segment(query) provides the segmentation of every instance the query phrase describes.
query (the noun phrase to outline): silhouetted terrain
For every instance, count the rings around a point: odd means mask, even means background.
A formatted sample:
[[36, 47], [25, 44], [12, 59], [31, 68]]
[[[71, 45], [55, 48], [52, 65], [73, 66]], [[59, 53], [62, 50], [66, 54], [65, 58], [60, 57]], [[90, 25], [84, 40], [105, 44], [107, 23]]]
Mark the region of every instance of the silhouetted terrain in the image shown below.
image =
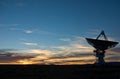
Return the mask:
[[97, 65], [60, 65], [62, 66], [58, 65], [0, 65], [0, 79], [120, 79], [120, 64], [116, 63], [117, 64], [113, 64]]

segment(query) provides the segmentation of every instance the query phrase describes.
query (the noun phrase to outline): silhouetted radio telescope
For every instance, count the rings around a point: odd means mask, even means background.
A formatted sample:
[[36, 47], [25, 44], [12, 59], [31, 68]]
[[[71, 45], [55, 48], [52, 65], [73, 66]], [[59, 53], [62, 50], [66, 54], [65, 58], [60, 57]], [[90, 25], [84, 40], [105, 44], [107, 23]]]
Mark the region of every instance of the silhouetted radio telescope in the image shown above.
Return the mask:
[[[97, 58], [95, 63], [98, 64], [104, 64], [105, 63], [104, 58], [105, 54], [105, 50], [109, 49], [110, 48], [115, 47], [118, 43], [119, 42], [109, 41], [108, 40], [103, 30], [98, 36], [96, 39], [86, 38], [87, 42], [95, 48], [94, 53], [95, 53]], [[104, 36], [104, 39], [106, 40], [100, 40], [99, 38], [100, 36]]]

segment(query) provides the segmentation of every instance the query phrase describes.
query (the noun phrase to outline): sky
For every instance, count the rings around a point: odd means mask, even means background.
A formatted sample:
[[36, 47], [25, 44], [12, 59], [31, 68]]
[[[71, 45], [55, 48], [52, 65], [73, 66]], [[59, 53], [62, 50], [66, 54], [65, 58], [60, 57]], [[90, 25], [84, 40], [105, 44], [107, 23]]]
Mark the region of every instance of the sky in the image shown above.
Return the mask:
[[[119, 34], [120, 34], [120, 1], [118, 0], [0, 0], [0, 64], [45, 64], [47, 65], [51, 64], [60, 65], [66, 64], [64, 65], [75, 64], [89, 64], [94, 63], [96, 58], [95, 59], [93, 52], [94, 48], [89, 45], [86, 41], [85, 39], [86, 37], [91, 38], [96, 38], [102, 30], [104, 30], [108, 38], [108, 40], [115, 41], [119, 42], [120, 40]], [[114, 62], [120, 62], [120, 47], [119, 43], [116, 47], [109, 50], [107, 50], [105, 60], [109, 62], [111, 61]]]

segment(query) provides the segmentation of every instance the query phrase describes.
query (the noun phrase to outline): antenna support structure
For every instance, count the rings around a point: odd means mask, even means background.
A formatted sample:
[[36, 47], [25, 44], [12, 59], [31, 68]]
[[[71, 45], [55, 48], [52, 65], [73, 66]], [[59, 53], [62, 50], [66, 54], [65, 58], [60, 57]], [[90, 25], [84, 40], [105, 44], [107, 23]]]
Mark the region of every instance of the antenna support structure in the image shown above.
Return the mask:
[[[105, 34], [104, 31], [100, 31], [102, 32], [98, 35], [96, 39], [86, 38], [87, 42], [96, 49], [93, 51], [95, 53], [96, 59], [95, 64], [104, 64], [105, 62], [104, 58], [105, 56], [106, 51], [104, 51], [110, 48], [115, 47], [118, 43], [119, 42], [109, 41], [108, 40], [108, 39]], [[104, 40], [102, 40], [98, 39], [102, 36], [104, 36]]]

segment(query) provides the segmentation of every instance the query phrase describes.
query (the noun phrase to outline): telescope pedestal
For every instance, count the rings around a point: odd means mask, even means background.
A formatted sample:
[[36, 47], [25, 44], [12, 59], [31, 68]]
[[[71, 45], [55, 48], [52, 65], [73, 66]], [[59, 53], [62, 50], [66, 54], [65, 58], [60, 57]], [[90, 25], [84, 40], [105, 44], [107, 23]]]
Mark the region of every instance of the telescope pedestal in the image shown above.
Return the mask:
[[105, 51], [103, 50], [95, 50], [94, 52], [97, 58], [96, 59], [95, 65], [96, 64], [104, 64], [106, 62], [104, 61]]

